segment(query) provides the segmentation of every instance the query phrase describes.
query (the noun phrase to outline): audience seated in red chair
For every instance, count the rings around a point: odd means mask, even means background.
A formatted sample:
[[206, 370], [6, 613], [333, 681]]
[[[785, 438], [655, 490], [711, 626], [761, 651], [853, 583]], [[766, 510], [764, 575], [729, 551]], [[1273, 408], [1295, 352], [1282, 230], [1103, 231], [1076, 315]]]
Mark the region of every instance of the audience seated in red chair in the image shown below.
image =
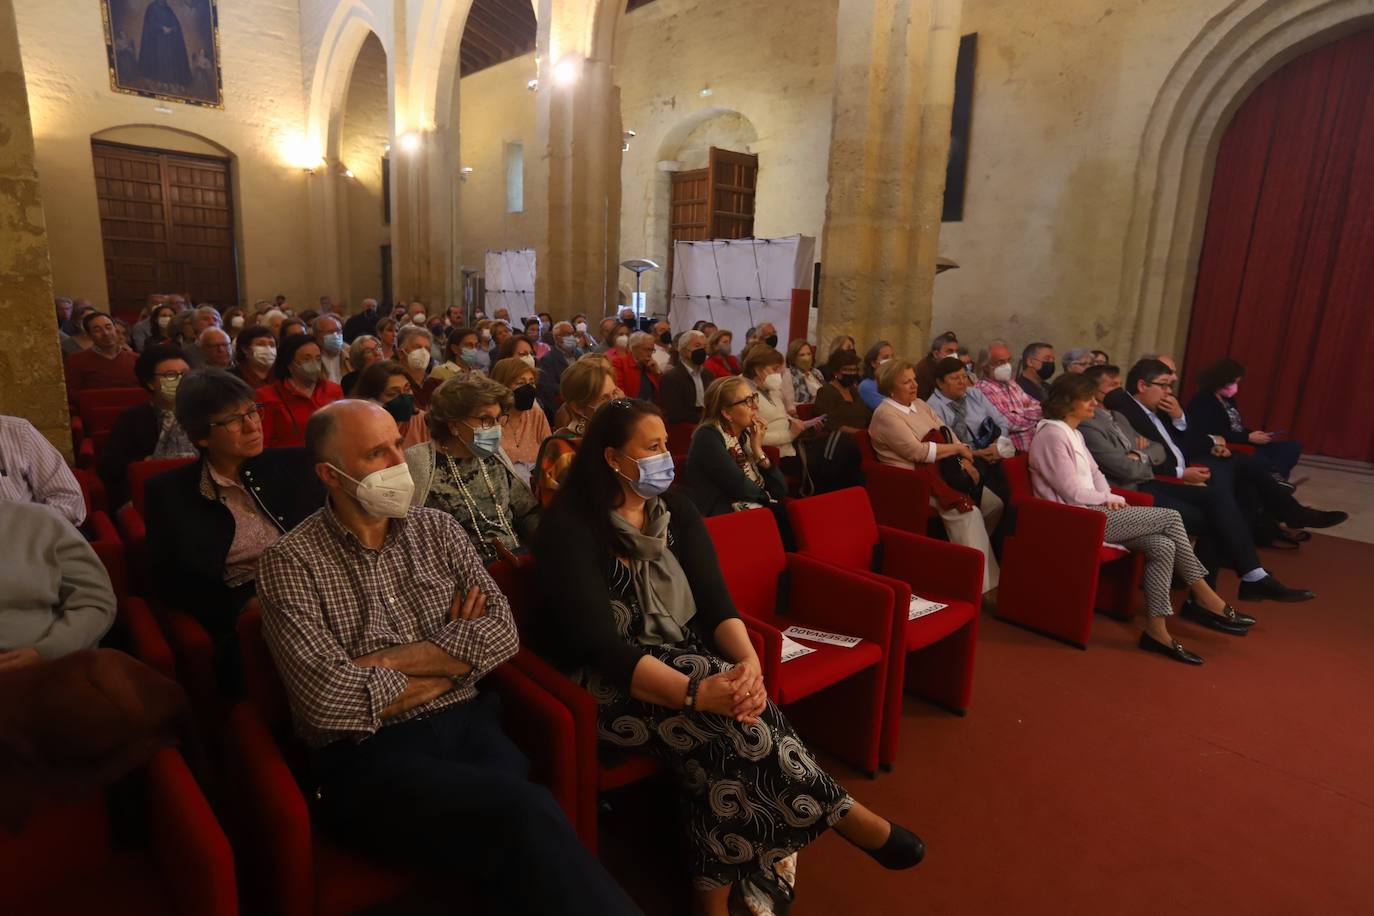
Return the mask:
[[271, 370], [276, 361], [277, 349], [277, 340], [270, 328], [262, 325], [255, 325], [242, 331], [235, 340], [234, 350], [235, 354], [233, 372], [245, 381], [254, 391], [272, 382]]
[[493, 695], [476, 693], [479, 679], [517, 652], [517, 637], [507, 601], [495, 586], [460, 525], [444, 512], [411, 507], [412, 486], [393, 418], [375, 404], [350, 399], [324, 408], [310, 418], [306, 446], [330, 497], [325, 507], [264, 552], [258, 572], [264, 635], [287, 692], [297, 733], [312, 750], [309, 769], [319, 822], [342, 842], [378, 854], [405, 857], [466, 881], [491, 912], [620, 914], [636, 912], [634, 906], [581, 844], [548, 791], [525, 780], [528, 762], [501, 730]]
[[660, 405], [663, 409], [666, 422], [670, 425], [689, 423], [694, 425], [700, 422], [704, 401], [705, 390], [715, 378], [714, 374], [704, 367], [707, 355], [706, 338], [701, 332], [689, 330], [679, 335], [676, 342], [677, 360], [663, 373], [660, 385]]
[[976, 387], [986, 398], [991, 406], [1003, 416], [1008, 424], [1008, 434], [1018, 451], [1028, 451], [1037, 425], [1042, 416], [1041, 404], [1029, 395], [1013, 380], [1014, 366], [1011, 351], [1004, 341], [996, 340], [989, 344], [982, 369], [982, 379], [978, 381]]
[[608, 354], [616, 373], [617, 385], [627, 396], [658, 403], [662, 381], [661, 369], [653, 357], [655, 350], [655, 339], [650, 333], [637, 331], [628, 336], [628, 344], [623, 350], [617, 349]]
[[540, 504], [501, 445], [503, 428], [515, 399], [509, 389], [494, 380], [478, 376], [468, 379], [450, 378], [434, 392], [427, 417], [432, 439], [404, 450], [414, 490], [413, 504], [439, 510], [453, 517], [471, 539], [484, 566], [496, 560], [501, 552], [522, 553], [539, 522]]
[[547, 507], [552, 501], [570, 467], [588, 423], [596, 411], [615, 397], [618, 391], [613, 370], [607, 361], [595, 355], [589, 355], [581, 358], [566, 370], [559, 384], [564, 403], [560, 411], [567, 416], [567, 422], [542, 443], [535, 464], [532, 480], [534, 491], [542, 506]]
[[1168, 633], [1167, 620], [1173, 613], [1169, 592], [1175, 575], [1191, 592], [1180, 613], [1184, 618], [1214, 630], [1237, 636], [1245, 635], [1256, 619], [1237, 612], [1206, 583], [1207, 571], [1194, 554], [1179, 513], [1170, 508], [1151, 506], [1128, 506], [1125, 498], [1112, 492], [1078, 431], [1079, 424], [1091, 418], [1096, 408], [1097, 382], [1079, 373], [1064, 373], [1049, 386], [1043, 417], [1029, 455], [1032, 485], [1036, 497], [1103, 512], [1106, 517], [1105, 542], [1122, 546], [1145, 557], [1144, 587], [1148, 617], [1139, 647], [1196, 666], [1204, 661]]
[[190, 368], [180, 349], [174, 345], [150, 341], [136, 359], [135, 369], [139, 384], [150, 392], [150, 401], [124, 410], [117, 419], [107, 441], [98, 458], [97, 470], [106, 488], [109, 505], [115, 510], [129, 501], [127, 470], [129, 464], [146, 459], [165, 459], [195, 456], [197, 450], [177, 420], [173, 407], [178, 387]]
[[725, 329], [716, 329], [709, 334], [707, 347], [708, 357], [703, 367], [717, 379], [740, 374], [740, 364], [738, 358], [732, 354], [732, 332]]
[[107, 572], [88, 541], [67, 519], [43, 504], [0, 499], [0, 530], [5, 531], [5, 559], [0, 564], [0, 671], [53, 659], [96, 646], [115, 621], [116, 601]]
[[147, 480], [144, 505], [152, 585], [158, 598], [193, 615], [207, 630], [216, 646], [216, 666], [221, 685], [236, 694], [237, 647], [233, 639], [236, 618], [255, 601], [258, 563], [264, 550], [323, 504], [324, 494], [303, 449], [264, 449], [262, 419], [252, 391], [239, 377], [215, 369], [189, 373], [177, 393], [176, 417], [198, 449], [199, 460]]
[[70, 398], [78, 391], [99, 388], [140, 387], [134, 371], [136, 353], [121, 347], [113, 320], [106, 314], [92, 310], [83, 315], [82, 328], [92, 341], [91, 348], [67, 356], [64, 365], [66, 384]]
[[[920, 861], [925, 847], [914, 834], [888, 822], [856, 801], [820, 767], [764, 689], [760, 661], [727, 590], [705, 525], [690, 501], [669, 490], [674, 470], [659, 408], [640, 400], [620, 399], [600, 409], [591, 422], [567, 478], [542, 526], [535, 550], [543, 592], [529, 623], [553, 662], [576, 676], [598, 701], [603, 746], [644, 751], [671, 765], [681, 782], [699, 913], [726, 914], [729, 896], [771, 890], [790, 900], [795, 852], [831, 827], [888, 868], [909, 868]], [[713, 384], [748, 389], [740, 379], [722, 379]], [[730, 835], [728, 851], [715, 838]]]
[[0, 499], [45, 505], [68, 520], [72, 525], [80, 526], [86, 518], [86, 503], [78, 482], [59, 451], [40, 434], [30, 422], [22, 418], [0, 415]]
[[1291, 439], [1284, 439], [1273, 433], [1249, 428], [1244, 422], [1235, 401], [1245, 370], [1243, 364], [1225, 357], [1205, 367], [1198, 376], [1199, 391], [1188, 404], [1186, 411], [1188, 421], [1205, 434], [1222, 437], [1227, 443], [1253, 446], [1256, 454], [1282, 480], [1287, 481], [1302, 453], [1301, 443]]
[[[884, 364], [878, 375], [878, 392], [884, 396], [869, 425], [869, 434], [875, 451], [881, 463], [910, 469], [955, 457], [975, 482], [979, 480], [977, 468], [973, 465], [971, 448], [957, 439], [949, 444], [924, 441], [928, 434], [945, 425], [940, 417], [923, 401], [918, 398], [914, 367], [904, 359], [893, 359]], [[985, 560], [983, 587], [986, 593], [998, 587], [1000, 569], [989, 538], [1002, 517], [1004, 503], [992, 490], [980, 487], [980, 497], [976, 503], [967, 494], [954, 494], [965, 498], [956, 501], [932, 495], [930, 505], [938, 510], [950, 541], [980, 550]]]
[[343, 397], [341, 387], [325, 377], [319, 344], [303, 333], [282, 337], [272, 371], [273, 381], [257, 390], [256, 399], [261, 406], [264, 443], [267, 448], [300, 446], [304, 444], [306, 423], [313, 413], [325, 405]]
[[[360, 372], [354, 373], [355, 379], [348, 396], [372, 401], [385, 409], [396, 420], [405, 448], [431, 440], [426, 410], [417, 407], [409, 379], [401, 365], [392, 360], [374, 360]], [[355, 351], [371, 344], [372, 352], [377, 353], [376, 339], [363, 334], [354, 345]]]

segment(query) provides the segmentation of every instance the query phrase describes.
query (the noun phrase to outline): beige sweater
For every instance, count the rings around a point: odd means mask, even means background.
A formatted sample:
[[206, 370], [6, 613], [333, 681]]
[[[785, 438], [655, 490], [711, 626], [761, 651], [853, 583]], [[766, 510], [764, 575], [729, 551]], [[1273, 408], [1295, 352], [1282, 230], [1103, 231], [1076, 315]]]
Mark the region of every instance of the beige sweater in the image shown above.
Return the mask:
[[937, 449], [936, 444], [921, 441], [929, 432], [945, 424], [925, 401], [916, 399], [908, 409], [887, 397], [873, 413], [868, 431], [874, 449], [881, 463], [914, 469], [917, 463], [930, 463], [934, 461]]

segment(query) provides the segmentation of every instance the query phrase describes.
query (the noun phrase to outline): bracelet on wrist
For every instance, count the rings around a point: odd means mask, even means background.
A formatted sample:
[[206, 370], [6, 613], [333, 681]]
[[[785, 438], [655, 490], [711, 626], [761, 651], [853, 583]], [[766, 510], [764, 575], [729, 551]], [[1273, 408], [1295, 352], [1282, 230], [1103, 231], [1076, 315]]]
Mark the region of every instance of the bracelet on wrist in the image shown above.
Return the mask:
[[700, 684], [700, 678], [696, 676], [689, 676], [683, 707], [687, 711], [695, 711], [697, 695]]

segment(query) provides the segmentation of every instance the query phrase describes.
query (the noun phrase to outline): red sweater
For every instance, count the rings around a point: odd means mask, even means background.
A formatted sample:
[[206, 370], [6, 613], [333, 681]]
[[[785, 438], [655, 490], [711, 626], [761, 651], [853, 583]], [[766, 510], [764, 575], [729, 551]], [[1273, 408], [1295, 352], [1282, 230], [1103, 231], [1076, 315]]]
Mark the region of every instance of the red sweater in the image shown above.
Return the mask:
[[122, 351], [112, 358], [107, 358], [92, 349], [71, 354], [66, 358], [65, 365], [66, 382], [69, 393], [83, 390], [103, 388], [141, 388], [133, 370], [138, 356], [128, 350]]
[[733, 355], [724, 358], [719, 355], [712, 355], [706, 360], [704, 367], [717, 379], [740, 374], [740, 365], [737, 357]]
[[311, 398], [306, 398], [284, 381], [276, 381], [257, 390], [256, 397], [262, 408], [264, 448], [297, 447], [305, 445], [305, 427], [311, 415], [319, 408], [343, 397], [342, 390], [337, 383], [322, 378], [317, 382]]

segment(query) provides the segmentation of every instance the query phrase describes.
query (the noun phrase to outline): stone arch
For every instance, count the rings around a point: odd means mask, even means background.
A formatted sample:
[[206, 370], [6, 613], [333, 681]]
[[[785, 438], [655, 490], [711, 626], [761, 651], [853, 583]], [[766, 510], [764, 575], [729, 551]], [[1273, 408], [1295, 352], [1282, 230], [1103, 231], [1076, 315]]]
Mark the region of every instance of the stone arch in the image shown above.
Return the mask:
[[[383, 26], [385, 18], [377, 15], [364, 0], [346, 0], [339, 4], [325, 31], [312, 75], [307, 120], [306, 141], [324, 157], [332, 161], [338, 157], [342, 111], [356, 60], [364, 42], [369, 34], [376, 34], [389, 61], [393, 60], [393, 44], [390, 31]], [[395, 82], [393, 69], [389, 67], [388, 80], [391, 111], [395, 111]]]
[[[649, 187], [644, 190], [648, 199], [643, 230], [645, 252], [625, 252], [626, 256], [648, 257], [659, 262], [666, 269], [645, 275], [647, 302], [655, 309], [666, 307], [668, 293], [666, 268], [669, 254], [668, 226], [673, 172], [706, 167], [709, 146], [718, 146], [742, 152], [753, 152], [760, 135], [753, 121], [740, 111], [722, 107], [704, 107], [686, 115], [664, 132], [656, 148], [655, 167], [649, 176]], [[633, 291], [633, 281], [626, 284], [622, 277], [621, 290]], [[761, 162], [759, 176], [764, 181], [765, 172]]]
[[1259, 84], [1288, 62], [1317, 47], [1368, 27], [1374, 20], [1374, 0], [1236, 0], [1210, 21], [1170, 71], [1153, 105], [1144, 129], [1125, 244], [1119, 306], [1121, 336], [1115, 347], [1129, 353], [1153, 348], [1181, 354], [1186, 340], [1214, 167], [1221, 138], [1236, 110]]
[[168, 125], [148, 122], [137, 122], [108, 126], [95, 131], [90, 136], [91, 140], [123, 143], [175, 150], [196, 154], [220, 156], [234, 161], [236, 155], [230, 148], [202, 134]]

